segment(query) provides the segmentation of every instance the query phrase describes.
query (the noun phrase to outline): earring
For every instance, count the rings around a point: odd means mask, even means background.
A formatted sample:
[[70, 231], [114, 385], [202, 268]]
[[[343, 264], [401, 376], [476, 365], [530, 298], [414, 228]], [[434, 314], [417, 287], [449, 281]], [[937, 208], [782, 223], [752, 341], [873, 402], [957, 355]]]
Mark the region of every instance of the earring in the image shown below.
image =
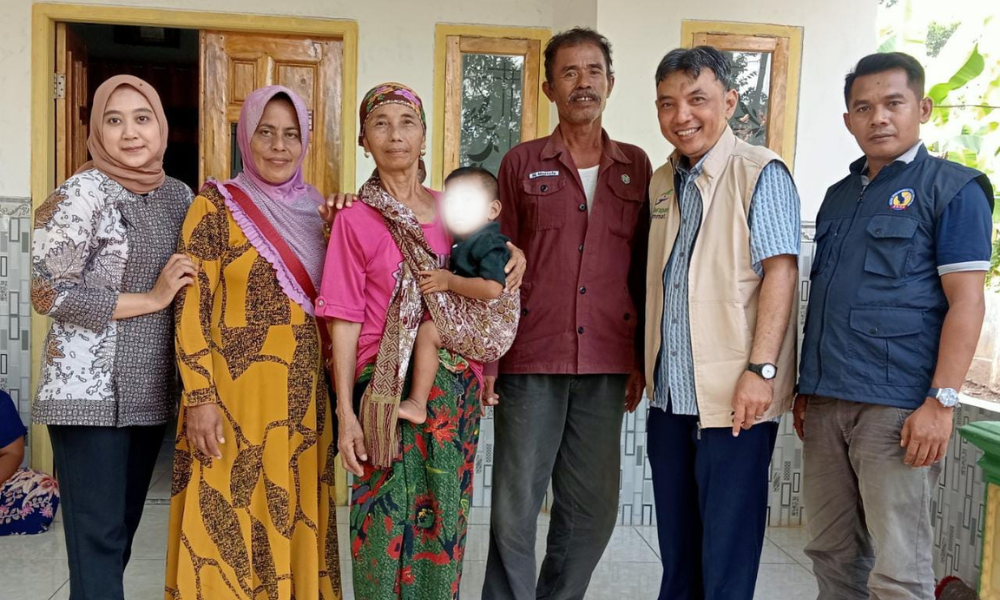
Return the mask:
[[368, 150], [365, 150], [364, 153], [364, 155], [366, 159], [370, 158], [370, 154]]
[[423, 157], [426, 155], [426, 150], [424, 149], [422, 149], [420, 153], [420, 156]]

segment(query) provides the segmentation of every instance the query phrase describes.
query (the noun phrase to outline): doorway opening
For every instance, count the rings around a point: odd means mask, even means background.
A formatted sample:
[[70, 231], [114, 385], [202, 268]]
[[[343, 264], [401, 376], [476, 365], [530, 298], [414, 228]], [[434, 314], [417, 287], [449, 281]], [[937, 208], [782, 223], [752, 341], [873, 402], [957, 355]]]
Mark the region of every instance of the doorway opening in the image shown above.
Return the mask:
[[[133, 75], [146, 81], [159, 93], [169, 127], [167, 151], [164, 160], [164, 170], [196, 191], [199, 185], [199, 31], [189, 29], [82, 23], [59, 24], [66, 29], [66, 45], [77, 49], [82, 67], [74, 67], [73, 75], [67, 74], [67, 83], [71, 86], [78, 85], [70, 78], [81, 75], [86, 79], [79, 84], [86, 95], [86, 101], [75, 107], [81, 113], [82, 131], [73, 131], [72, 147], [79, 147], [82, 138], [84, 152], [89, 125], [89, 112], [97, 87], [112, 76], [124, 74]], [[74, 162], [87, 158], [77, 153]]]

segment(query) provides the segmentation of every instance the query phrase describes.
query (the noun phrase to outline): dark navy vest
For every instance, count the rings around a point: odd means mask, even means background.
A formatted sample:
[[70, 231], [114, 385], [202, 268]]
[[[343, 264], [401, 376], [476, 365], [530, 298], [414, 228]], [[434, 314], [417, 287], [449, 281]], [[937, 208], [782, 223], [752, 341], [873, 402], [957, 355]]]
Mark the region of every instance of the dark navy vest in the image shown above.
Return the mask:
[[955, 163], [929, 156], [923, 145], [912, 163], [897, 161], [883, 168], [865, 189], [862, 185], [863, 158], [851, 165], [851, 174], [829, 189], [816, 220], [816, 239], [800, 368], [800, 393], [905, 408], [917, 408], [925, 400], [936, 365], [940, 334], [947, 306], [936, 263], [936, 221], [948, 204], [969, 181], [978, 180], [992, 203], [992, 190], [984, 174]]

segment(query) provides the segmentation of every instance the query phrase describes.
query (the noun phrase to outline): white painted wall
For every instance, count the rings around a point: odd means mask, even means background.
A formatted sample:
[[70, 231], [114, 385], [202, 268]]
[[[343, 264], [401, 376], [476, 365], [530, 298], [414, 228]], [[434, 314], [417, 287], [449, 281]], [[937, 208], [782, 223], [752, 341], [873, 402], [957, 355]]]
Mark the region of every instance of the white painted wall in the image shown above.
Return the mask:
[[[726, 0], [431, 0], [242, 0], [238, 12], [353, 19], [359, 23], [359, 95], [384, 80], [400, 80], [414, 87], [429, 105], [433, 105], [434, 27], [439, 22], [563, 28], [578, 24], [595, 26], [613, 42], [617, 82], [604, 123], [612, 137], [640, 145], [648, 152], [654, 165], [662, 163], [670, 149], [662, 138], [655, 119], [653, 74], [660, 57], [679, 44], [681, 23], [683, 19], [745, 21], [804, 26], [804, 50], [795, 174], [803, 197], [803, 218], [813, 218], [827, 186], [841, 177], [849, 160], [858, 153], [851, 138], [843, 131], [841, 89], [843, 76], [859, 57], [875, 48], [876, 0], [847, 0], [821, 3], [815, 0], [762, 0], [754, 3]], [[0, 196], [28, 196], [30, 171], [30, 62], [31, 0], [4, 0], [0, 31], [0, 169]], [[225, 12], [235, 10], [228, 0], [75, 0], [87, 4], [111, 4]], [[357, 181], [362, 181], [374, 166], [358, 152]]]
[[875, 51], [877, 44], [876, 20], [877, 4], [876, 0], [841, 0], [837, 2], [821, 2], [817, 0], [766, 0], [754, 2], [735, 0], [630, 0], [626, 1], [600, 0], [598, 8], [598, 26], [613, 43], [617, 81], [606, 115], [606, 128], [616, 138], [636, 143], [646, 150], [655, 167], [664, 162], [671, 148], [659, 132], [654, 105], [655, 92], [654, 71], [663, 55], [679, 45], [682, 20], [738, 21], [800, 26], [804, 28], [803, 54], [795, 167], [795, 176], [802, 199], [802, 219], [813, 220], [828, 186], [846, 175], [849, 162], [861, 154], [844, 127], [842, 90], [844, 77], [862, 56]]

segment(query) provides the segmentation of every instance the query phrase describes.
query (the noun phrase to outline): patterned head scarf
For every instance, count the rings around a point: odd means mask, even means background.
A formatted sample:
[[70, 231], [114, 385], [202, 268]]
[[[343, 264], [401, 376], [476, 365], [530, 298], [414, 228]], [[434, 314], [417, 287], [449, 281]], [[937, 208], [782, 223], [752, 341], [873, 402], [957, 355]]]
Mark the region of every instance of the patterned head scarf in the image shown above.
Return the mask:
[[[119, 75], [110, 78], [98, 87], [91, 107], [90, 124], [87, 144], [92, 160], [81, 166], [77, 173], [95, 168], [120, 184], [126, 189], [138, 194], [146, 194], [160, 187], [164, 181], [163, 158], [166, 150], [168, 138], [168, 125], [158, 93], [151, 85], [139, 78], [129, 75]], [[104, 142], [102, 128], [107, 105], [113, 92], [124, 86], [132, 87], [142, 95], [148, 102], [158, 123], [160, 132], [160, 147], [156, 149], [150, 161], [137, 168], [128, 166], [111, 156]]]
[[378, 108], [387, 104], [401, 104], [414, 110], [418, 115], [426, 134], [426, 120], [422, 100], [412, 89], [402, 84], [393, 82], [387, 82], [374, 87], [366, 95], [360, 106], [360, 129], [358, 144], [363, 146], [365, 130], [368, 118]]

